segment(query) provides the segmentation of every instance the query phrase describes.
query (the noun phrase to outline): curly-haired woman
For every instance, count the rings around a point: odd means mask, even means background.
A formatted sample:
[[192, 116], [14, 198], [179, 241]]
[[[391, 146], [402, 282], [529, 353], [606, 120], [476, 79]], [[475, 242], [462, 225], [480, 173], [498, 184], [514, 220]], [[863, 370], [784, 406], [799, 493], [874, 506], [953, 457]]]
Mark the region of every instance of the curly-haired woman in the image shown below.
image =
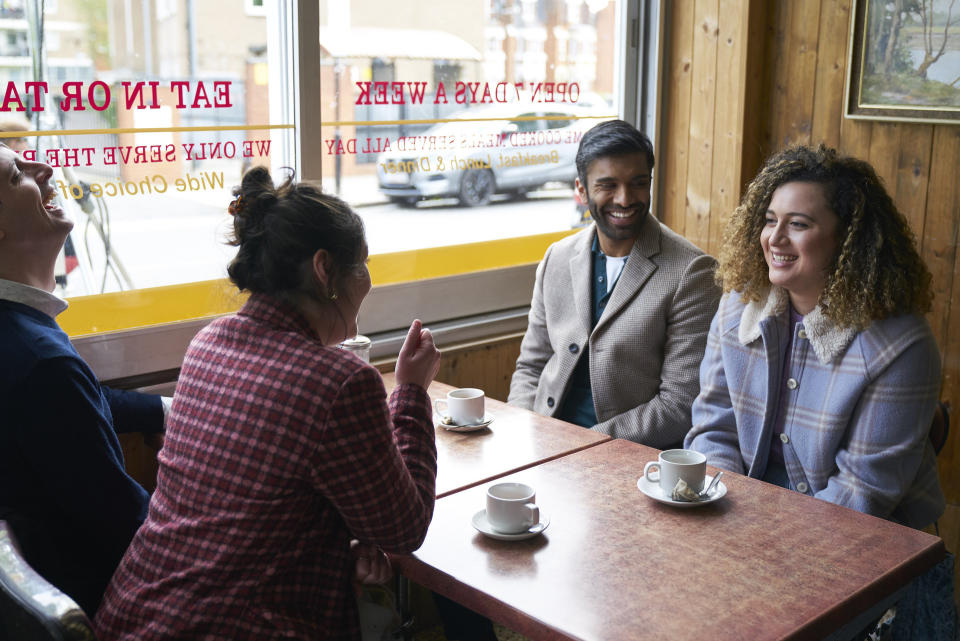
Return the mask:
[[725, 294], [710, 330], [706, 355], [701, 367], [701, 391], [692, 408], [693, 427], [686, 437], [686, 446], [706, 454], [711, 464], [873, 515], [921, 528], [936, 520], [945, 508], [928, 434], [938, 397], [941, 372], [939, 350], [924, 316], [932, 304], [931, 277], [917, 251], [911, 230], [870, 165], [823, 147], [794, 147], [771, 156], [750, 186], [727, 226], [717, 276]]

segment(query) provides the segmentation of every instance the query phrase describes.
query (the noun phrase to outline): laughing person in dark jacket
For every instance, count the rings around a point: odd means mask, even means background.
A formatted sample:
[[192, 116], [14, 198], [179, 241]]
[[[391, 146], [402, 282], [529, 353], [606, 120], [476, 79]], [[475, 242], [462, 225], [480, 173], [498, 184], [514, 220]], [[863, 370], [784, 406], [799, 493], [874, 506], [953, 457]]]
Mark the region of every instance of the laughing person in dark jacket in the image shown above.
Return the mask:
[[68, 304], [53, 294], [55, 260], [73, 224], [53, 201], [52, 168], [42, 163], [28, 161], [3, 144], [0, 149], [0, 381], [0, 518], [9, 522], [26, 558], [38, 572], [78, 602], [91, 617], [96, 610], [109, 579], [147, 513], [148, 495], [126, 472], [116, 432], [145, 431], [158, 440], [163, 430], [164, 412], [160, 397], [103, 388], [54, 319]]

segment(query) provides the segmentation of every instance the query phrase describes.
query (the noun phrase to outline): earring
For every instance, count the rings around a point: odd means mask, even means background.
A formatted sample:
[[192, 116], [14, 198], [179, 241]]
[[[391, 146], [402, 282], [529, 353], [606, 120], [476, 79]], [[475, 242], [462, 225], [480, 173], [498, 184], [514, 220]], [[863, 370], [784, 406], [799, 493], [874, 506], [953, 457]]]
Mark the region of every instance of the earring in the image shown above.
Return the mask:
[[328, 295], [329, 300], [334, 301], [336, 301], [338, 297], [337, 292], [331, 289], [329, 294]]

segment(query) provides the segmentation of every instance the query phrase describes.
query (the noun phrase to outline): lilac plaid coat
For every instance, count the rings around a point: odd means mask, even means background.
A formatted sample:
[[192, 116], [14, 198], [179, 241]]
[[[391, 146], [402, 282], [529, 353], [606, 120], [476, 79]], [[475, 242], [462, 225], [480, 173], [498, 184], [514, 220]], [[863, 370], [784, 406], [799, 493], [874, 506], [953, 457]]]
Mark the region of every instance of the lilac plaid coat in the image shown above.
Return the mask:
[[[941, 368], [939, 351], [925, 318], [908, 315], [877, 321], [861, 332], [835, 326], [818, 308], [804, 318], [793, 339], [789, 376], [796, 384], [787, 392], [783, 452], [791, 489], [863, 512], [919, 528], [937, 520], [945, 505], [937, 474], [935, 455], [927, 438], [940, 387]], [[765, 301], [745, 304], [735, 292], [724, 297], [712, 323], [700, 376], [701, 391], [692, 408], [692, 426], [684, 446], [706, 453], [710, 464], [759, 479], [765, 472], [781, 382], [782, 358], [788, 330], [786, 291], [774, 287]]]

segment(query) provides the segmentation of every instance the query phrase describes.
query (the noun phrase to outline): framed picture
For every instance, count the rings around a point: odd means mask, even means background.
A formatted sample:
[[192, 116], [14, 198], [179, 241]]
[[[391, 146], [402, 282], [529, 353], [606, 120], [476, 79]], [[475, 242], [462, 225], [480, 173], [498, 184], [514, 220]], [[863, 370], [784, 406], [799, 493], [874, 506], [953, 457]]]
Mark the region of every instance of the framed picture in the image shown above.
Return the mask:
[[850, 118], [882, 120], [960, 124], [960, 0], [854, 0], [854, 15], [850, 38], [845, 115]]

